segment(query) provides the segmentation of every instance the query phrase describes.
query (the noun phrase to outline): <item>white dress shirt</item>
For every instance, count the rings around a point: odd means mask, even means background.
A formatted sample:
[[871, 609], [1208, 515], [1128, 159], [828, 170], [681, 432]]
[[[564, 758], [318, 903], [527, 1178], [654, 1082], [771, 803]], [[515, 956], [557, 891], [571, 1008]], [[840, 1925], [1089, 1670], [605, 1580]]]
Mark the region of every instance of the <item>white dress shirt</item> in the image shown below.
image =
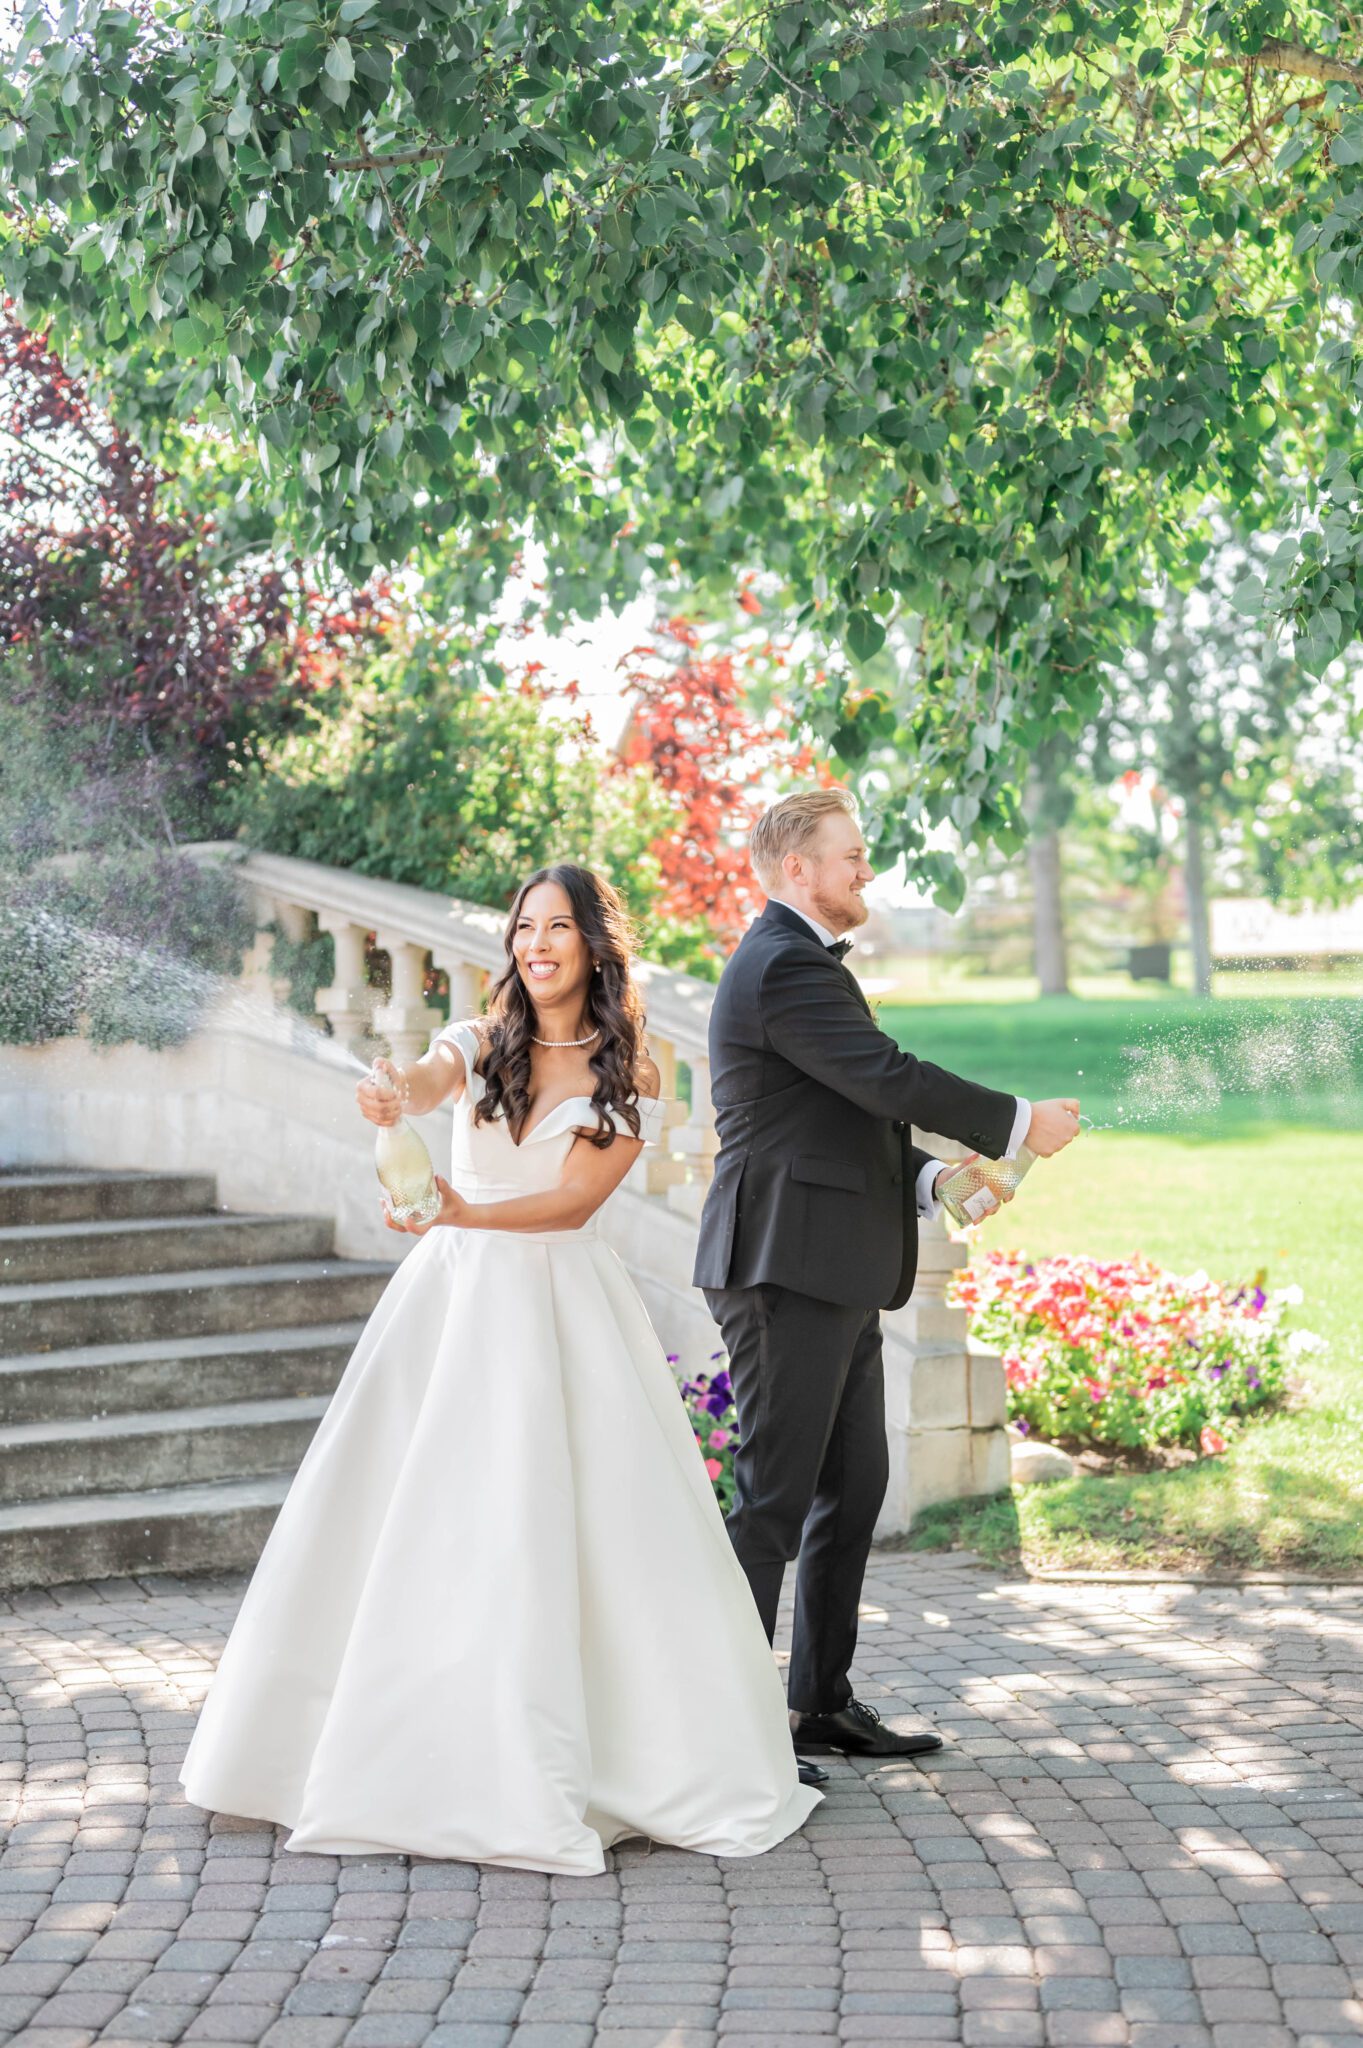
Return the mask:
[[[935, 1181], [947, 1163], [935, 1159], [929, 1161], [921, 1171], [916, 1184], [916, 1208], [921, 1220], [932, 1221], [941, 1213], [941, 1205], [936, 1196]], [[1031, 1103], [1026, 1099], [1018, 1097], [1016, 1115], [1009, 1143], [1002, 1156], [1012, 1159], [1025, 1139], [1031, 1116]], [[778, 898], [788, 910], [792, 911], [806, 922], [826, 947], [838, 943], [838, 935], [794, 904]]]

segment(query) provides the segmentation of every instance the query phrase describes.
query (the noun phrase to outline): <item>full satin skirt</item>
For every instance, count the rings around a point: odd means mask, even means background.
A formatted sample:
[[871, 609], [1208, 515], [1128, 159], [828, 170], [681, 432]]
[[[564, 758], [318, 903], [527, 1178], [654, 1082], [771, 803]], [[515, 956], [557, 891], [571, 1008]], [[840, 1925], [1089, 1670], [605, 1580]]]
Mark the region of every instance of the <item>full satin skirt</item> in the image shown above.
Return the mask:
[[399, 1268], [363, 1334], [281, 1510], [226, 1647], [186, 1758], [181, 1782], [197, 1806], [288, 1824], [288, 1849], [338, 1853], [402, 1852], [574, 1874], [600, 1872], [605, 1848], [630, 1835], [729, 1857], [761, 1853], [800, 1826], [820, 1797], [798, 1784], [782, 1687], [744, 1576], [733, 1555], [668, 1364], [636, 1292], [614, 1253], [593, 1236], [538, 1239], [440, 1229], [423, 1239]]

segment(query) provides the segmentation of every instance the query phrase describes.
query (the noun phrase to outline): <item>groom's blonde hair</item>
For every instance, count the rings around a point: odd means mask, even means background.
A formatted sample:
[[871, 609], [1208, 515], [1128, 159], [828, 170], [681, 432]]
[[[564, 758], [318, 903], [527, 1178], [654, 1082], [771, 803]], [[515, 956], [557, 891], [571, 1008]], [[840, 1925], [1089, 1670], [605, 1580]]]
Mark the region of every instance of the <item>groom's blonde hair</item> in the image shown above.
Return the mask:
[[750, 856], [755, 871], [764, 888], [771, 894], [782, 881], [784, 859], [788, 853], [808, 850], [824, 818], [837, 813], [857, 818], [856, 801], [847, 789], [835, 786], [800, 792], [779, 800], [760, 817], [750, 835]]

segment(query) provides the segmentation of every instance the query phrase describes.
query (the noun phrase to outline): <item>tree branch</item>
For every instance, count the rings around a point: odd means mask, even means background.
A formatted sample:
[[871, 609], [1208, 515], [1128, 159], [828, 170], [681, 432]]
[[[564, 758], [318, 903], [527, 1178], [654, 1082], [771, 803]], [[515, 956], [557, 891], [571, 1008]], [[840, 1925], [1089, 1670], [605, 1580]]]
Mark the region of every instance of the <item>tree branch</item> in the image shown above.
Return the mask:
[[381, 171], [385, 169], [438, 160], [452, 153], [460, 145], [447, 143], [437, 144], [433, 143], [378, 155], [366, 152], [360, 156], [345, 158], [328, 155], [325, 160], [328, 170], [335, 172], [362, 170]]
[[[1267, 37], [1256, 54], [1223, 51], [1211, 60], [1220, 68], [1260, 68], [1327, 83], [1349, 83], [1363, 93], [1363, 65]], [[378, 155], [367, 152], [353, 157], [326, 156], [327, 167], [331, 172], [380, 171], [443, 159], [459, 144], [429, 143]], [[952, 0], [941, 0], [901, 19], [920, 26], [953, 24], [969, 27], [977, 36], [968, 9]], [[1178, 23], [1170, 35], [1170, 47], [1175, 47], [1185, 37], [1189, 8], [1185, 5]]]
[[1311, 79], [1321, 83], [1343, 82], [1363, 91], [1363, 65], [1317, 52], [1273, 38], [1266, 38], [1257, 53], [1222, 53], [1215, 61], [1221, 66], [1261, 68]]

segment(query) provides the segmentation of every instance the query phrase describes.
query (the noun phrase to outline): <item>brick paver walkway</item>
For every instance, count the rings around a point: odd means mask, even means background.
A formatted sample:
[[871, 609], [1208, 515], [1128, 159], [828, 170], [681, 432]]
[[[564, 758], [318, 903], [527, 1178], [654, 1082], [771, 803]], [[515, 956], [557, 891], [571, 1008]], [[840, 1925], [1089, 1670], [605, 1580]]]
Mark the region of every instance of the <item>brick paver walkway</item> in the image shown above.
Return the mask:
[[[888, 1713], [926, 1713], [950, 1740], [930, 1769], [835, 1764], [828, 1797], [803, 1834], [764, 1858], [727, 1863], [631, 1844], [600, 1879], [561, 1879], [388, 1857], [288, 1856], [273, 1828], [210, 1818], [184, 1804], [175, 1779], [190, 1725], [242, 1581], [125, 1581], [0, 1603], [0, 1672], [11, 1698], [0, 1722], [0, 1816], [11, 1823], [0, 1875], [0, 2037], [59, 2048], [98, 2042], [268, 2043], [270, 2048], [541, 2048], [744, 2048], [834, 2036], [844, 2040], [1028, 2048], [1344, 2048], [1363, 2028], [1363, 1595], [1354, 1589], [1059, 1586], [1008, 1582], [961, 1561], [881, 1553], [868, 1578], [860, 1690]], [[697, 1770], [724, 1729], [695, 1730]]]

